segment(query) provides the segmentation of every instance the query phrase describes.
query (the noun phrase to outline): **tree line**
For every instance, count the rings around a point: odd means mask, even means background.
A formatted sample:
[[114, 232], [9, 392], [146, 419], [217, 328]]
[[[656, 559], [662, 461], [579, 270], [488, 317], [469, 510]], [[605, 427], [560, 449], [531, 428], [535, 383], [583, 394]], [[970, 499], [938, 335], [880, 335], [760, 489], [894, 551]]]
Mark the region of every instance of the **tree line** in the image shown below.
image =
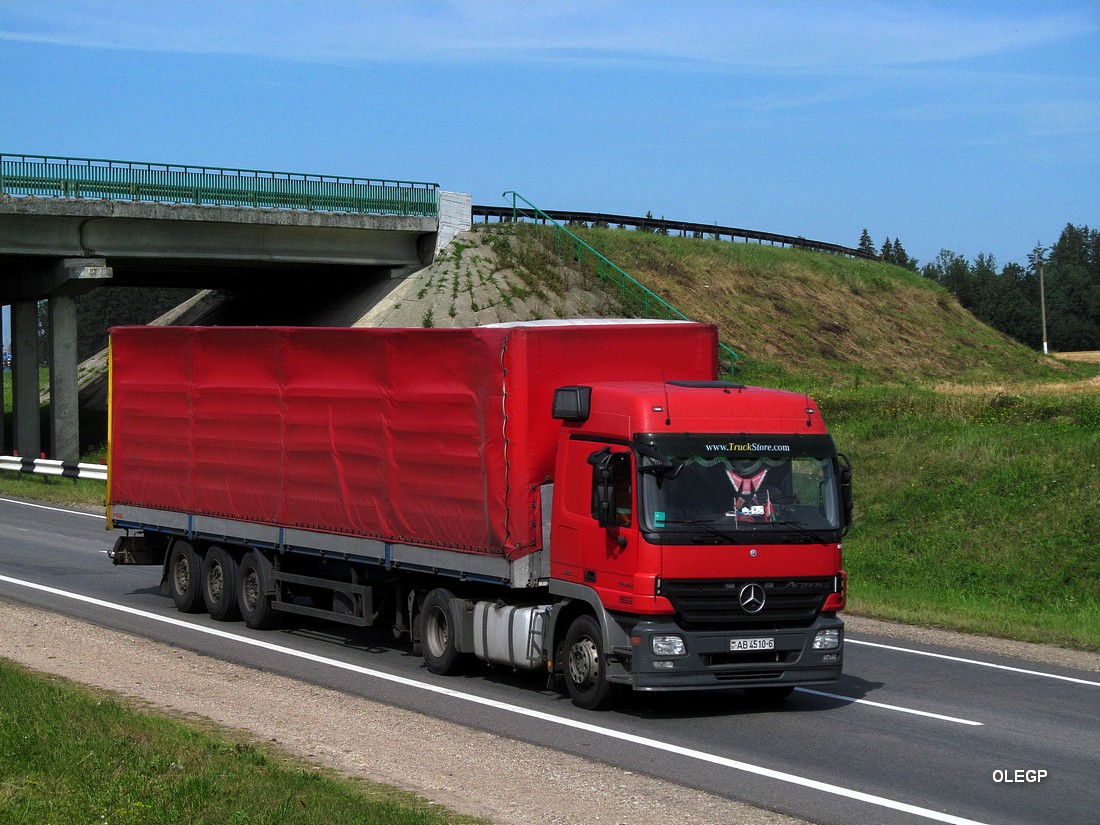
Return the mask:
[[1028, 266], [1012, 263], [999, 268], [993, 255], [982, 253], [972, 262], [944, 248], [932, 262], [918, 268], [918, 260], [908, 257], [899, 239], [886, 239], [878, 250], [864, 228], [858, 248], [869, 255], [919, 273], [945, 287], [979, 320], [1035, 349], [1043, 350], [1043, 306], [1045, 298], [1046, 340], [1049, 351], [1064, 352], [1100, 349], [1100, 231], [1068, 223], [1057, 242], [1050, 248], [1037, 244], [1028, 257]]

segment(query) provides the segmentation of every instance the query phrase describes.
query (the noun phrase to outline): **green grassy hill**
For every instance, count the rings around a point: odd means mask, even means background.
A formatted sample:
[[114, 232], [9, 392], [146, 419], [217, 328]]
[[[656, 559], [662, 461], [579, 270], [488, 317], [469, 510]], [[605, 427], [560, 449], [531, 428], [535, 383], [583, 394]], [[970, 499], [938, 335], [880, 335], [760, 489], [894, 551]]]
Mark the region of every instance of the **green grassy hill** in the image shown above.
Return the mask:
[[825, 383], [853, 377], [906, 383], [933, 380], [1054, 379], [1069, 372], [1066, 366], [1035, 352], [977, 321], [943, 287], [911, 271], [886, 263], [778, 247], [611, 230], [572, 228], [580, 237], [692, 319], [717, 324], [723, 341], [744, 358], [743, 368], [777, 375], [810, 376]]

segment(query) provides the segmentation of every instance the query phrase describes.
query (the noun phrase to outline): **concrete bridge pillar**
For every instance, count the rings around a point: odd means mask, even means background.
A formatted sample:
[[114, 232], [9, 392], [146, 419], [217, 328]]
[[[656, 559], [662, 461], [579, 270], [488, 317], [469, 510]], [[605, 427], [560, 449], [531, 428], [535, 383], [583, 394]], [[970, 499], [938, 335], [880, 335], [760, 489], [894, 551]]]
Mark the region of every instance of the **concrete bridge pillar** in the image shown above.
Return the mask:
[[[5, 427], [6, 426], [5, 417], [6, 413], [4, 408], [0, 406], [0, 455], [7, 455]], [[0, 342], [5, 341], [4, 328], [3, 312], [0, 312]], [[0, 366], [0, 377], [2, 377], [3, 369], [2, 363]]]
[[59, 294], [48, 298], [49, 329], [50, 397], [51, 459], [75, 462], [79, 460], [79, 392], [77, 370], [77, 319], [75, 299], [69, 295]]
[[13, 445], [13, 450], [21, 456], [38, 459], [41, 449], [38, 356], [37, 347], [38, 327], [37, 300], [22, 300], [13, 303], [11, 308], [12, 342]]
[[48, 301], [49, 328], [48, 345], [50, 395], [51, 402], [49, 458], [76, 462], [79, 458], [79, 392], [77, 370], [77, 327], [75, 297], [111, 279], [113, 273], [102, 258], [65, 258], [56, 260], [52, 267], [29, 270], [18, 274], [9, 290], [20, 297], [12, 303], [13, 449], [22, 457], [37, 458], [43, 453], [40, 412], [38, 341], [38, 299], [44, 295]]

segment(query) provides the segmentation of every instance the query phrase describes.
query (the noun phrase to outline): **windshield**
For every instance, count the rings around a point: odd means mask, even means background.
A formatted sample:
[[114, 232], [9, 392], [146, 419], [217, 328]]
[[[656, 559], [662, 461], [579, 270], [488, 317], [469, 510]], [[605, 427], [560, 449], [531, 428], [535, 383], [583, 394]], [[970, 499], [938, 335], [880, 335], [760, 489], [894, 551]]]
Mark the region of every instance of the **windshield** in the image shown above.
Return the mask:
[[750, 533], [796, 531], [815, 535], [841, 528], [839, 495], [835, 472], [835, 448], [829, 436], [748, 437], [700, 436], [693, 439], [652, 437], [639, 440], [652, 447], [664, 458], [663, 462], [647, 455], [642, 458], [644, 520], [647, 529], [655, 531], [681, 530], [701, 527], [731, 538], [733, 533], [743, 531]]

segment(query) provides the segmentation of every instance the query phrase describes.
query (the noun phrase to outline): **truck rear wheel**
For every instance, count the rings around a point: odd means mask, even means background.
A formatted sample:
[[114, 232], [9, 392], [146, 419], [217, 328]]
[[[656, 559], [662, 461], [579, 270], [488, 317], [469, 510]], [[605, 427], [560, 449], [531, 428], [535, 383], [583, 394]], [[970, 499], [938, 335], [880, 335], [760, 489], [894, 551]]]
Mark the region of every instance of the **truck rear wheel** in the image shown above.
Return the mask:
[[585, 614], [576, 618], [570, 626], [565, 637], [565, 685], [574, 705], [587, 710], [602, 710], [611, 708], [618, 699], [621, 687], [607, 680], [607, 664], [601, 652], [602, 633], [599, 624], [593, 616]]
[[254, 550], [245, 554], [240, 563], [236, 589], [238, 608], [246, 626], [252, 629], [270, 629], [274, 627], [278, 618], [272, 606], [272, 596], [267, 594], [262, 562]]
[[183, 541], [175, 541], [170, 552], [167, 574], [169, 593], [179, 611], [186, 613], [195, 613], [202, 612], [205, 606], [202, 591], [202, 559], [190, 543]]
[[235, 621], [240, 615], [237, 590], [238, 566], [232, 555], [222, 547], [214, 546], [208, 550], [203, 567], [203, 596], [211, 617], [218, 621]]
[[461, 617], [457, 615], [453, 593], [443, 588], [437, 588], [430, 591], [424, 600], [420, 612], [420, 636], [421, 651], [430, 672], [440, 675], [454, 675], [462, 671], [468, 658], [457, 649], [457, 628]]

